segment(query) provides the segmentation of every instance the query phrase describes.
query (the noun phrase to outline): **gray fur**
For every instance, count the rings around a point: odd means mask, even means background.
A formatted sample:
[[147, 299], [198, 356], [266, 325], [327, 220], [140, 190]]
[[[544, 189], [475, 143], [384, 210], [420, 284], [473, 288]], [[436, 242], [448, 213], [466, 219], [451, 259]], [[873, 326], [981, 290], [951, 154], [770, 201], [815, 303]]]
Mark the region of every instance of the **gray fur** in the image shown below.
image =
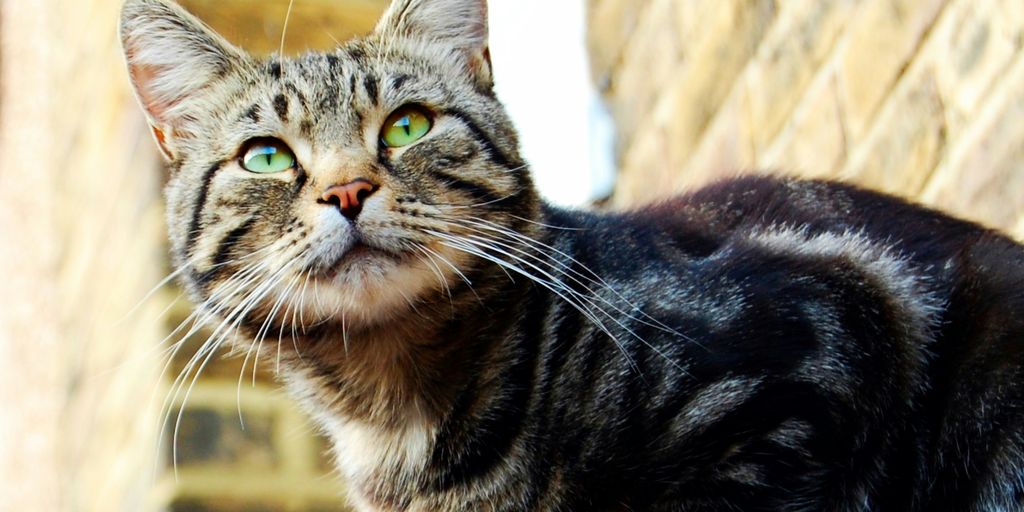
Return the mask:
[[[995, 233], [900, 201], [836, 183], [747, 178], [730, 180], [664, 204], [624, 214], [601, 215], [552, 209], [537, 198], [514, 129], [492, 89], [484, 0], [395, 0], [373, 33], [326, 53], [257, 59], [235, 48], [179, 7], [165, 0], [127, 0], [120, 30], [131, 78], [172, 173], [166, 189], [168, 226], [175, 265], [198, 308], [193, 318], [214, 332], [174, 385], [181, 389], [221, 346], [230, 345], [248, 360], [270, 350], [281, 355], [281, 380], [332, 440], [335, 459], [357, 509], [406, 511], [471, 510], [886, 510], [1008, 510], [1024, 505], [1023, 355], [1024, 249]], [[427, 113], [433, 125], [424, 137], [406, 146], [390, 147], [380, 139], [386, 118], [409, 104]], [[271, 137], [293, 150], [297, 166], [272, 175], [247, 171], [240, 162], [247, 148]], [[358, 182], [373, 184], [355, 216], [324, 200], [329, 189]]]

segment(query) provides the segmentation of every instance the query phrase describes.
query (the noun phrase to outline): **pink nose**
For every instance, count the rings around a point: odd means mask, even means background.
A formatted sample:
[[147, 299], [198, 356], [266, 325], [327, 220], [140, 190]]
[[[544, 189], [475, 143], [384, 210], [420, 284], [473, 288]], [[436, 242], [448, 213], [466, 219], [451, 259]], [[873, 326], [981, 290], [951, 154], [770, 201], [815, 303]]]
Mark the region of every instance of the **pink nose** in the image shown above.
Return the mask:
[[325, 204], [333, 204], [348, 219], [353, 220], [358, 216], [366, 199], [378, 189], [378, 186], [363, 178], [357, 178], [350, 183], [339, 185], [334, 185], [326, 189], [318, 202]]

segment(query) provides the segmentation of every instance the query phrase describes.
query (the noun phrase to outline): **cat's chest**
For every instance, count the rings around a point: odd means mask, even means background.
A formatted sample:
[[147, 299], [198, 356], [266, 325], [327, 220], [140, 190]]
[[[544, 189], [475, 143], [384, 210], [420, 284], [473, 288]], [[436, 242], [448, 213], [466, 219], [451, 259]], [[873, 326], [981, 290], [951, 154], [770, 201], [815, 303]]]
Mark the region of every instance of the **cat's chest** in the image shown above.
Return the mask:
[[432, 449], [434, 434], [432, 429], [415, 420], [409, 425], [398, 428], [382, 428], [359, 422], [337, 418], [325, 421], [325, 429], [331, 439], [338, 469], [349, 479], [353, 481], [372, 479], [382, 472], [392, 474], [397, 473], [403, 477], [410, 478], [424, 467]]
[[392, 425], [385, 425], [365, 419], [352, 417], [344, 412], [345, 408], [339, 406], [339, 393], [344, 391], [326, 386], [323, 380], [306, 371], [294, 371], [288, 373], [285, 381], [290, 392], [310, 414], [330, 440], [337, 469], [351, 482], [370, 481], [377, 479], [396, 477], [406, 479], [412, 478], [424, 467], [433, 447], [436, 431], [411, 402], [395, 406], [403, 410], [392, 411], [396, 420]]

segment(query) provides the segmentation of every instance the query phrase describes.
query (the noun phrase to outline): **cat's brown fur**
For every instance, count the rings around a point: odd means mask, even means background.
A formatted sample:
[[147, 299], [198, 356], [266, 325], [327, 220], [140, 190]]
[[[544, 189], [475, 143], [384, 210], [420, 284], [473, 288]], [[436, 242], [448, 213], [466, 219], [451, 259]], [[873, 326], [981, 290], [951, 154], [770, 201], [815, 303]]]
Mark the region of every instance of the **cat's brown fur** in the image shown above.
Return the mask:
[[[122, 17], [122, 37], [132, 81], [173, 173], [167, 187], [169, 229], [175, 262], [199, 308], [199, 319], [217, 328], [192, 364], [194, 369], [226, 342], [252, 358], [270, 350], [281, 355], [281, 377], [332, 440], [337, 463], [360, 510], [746, 510], [1008, 510], [1024, 506], [1024, 249], [996, 233], [890, 198], [840, 184], [767, 179], [734, 179], [647, 210], [606, 216], [548, 208], [537, 196], [519, 151], [515, 131], [492, 90], [484, 0], [396, 0], [374, 33], [330, 52], [256, 60], [231, 46], [177, 6], [162, 0], [128, 0]], [[423, 137], [403, 147], [383, 142], [384, 120], [407, 105], [425, 112], [433, 124]], [[246, 151], [269, 137], [294, 152], [295, 165], [266, 175], [244, 168]], [[324, 199], [353, 183], [365, 190], [358, 211]]]

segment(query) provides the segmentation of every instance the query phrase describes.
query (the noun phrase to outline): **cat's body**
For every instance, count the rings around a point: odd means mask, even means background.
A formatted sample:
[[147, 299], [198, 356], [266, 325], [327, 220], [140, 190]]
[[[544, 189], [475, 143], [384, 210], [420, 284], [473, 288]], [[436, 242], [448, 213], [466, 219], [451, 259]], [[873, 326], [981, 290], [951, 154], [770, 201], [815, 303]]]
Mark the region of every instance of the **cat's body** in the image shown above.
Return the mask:
[[397, 0], [374, 35], [327, 54], [311, 54], [294, 61], [256, 61], [231, 47], [176, 8], [157, 0], [131, 0], [121, 27], [133, 80], [173, 172], [168, 191], [172, 246], [187, 286], [209, 317], [223, 323], [204, 352], [209, 353], [237, 326], [236, 346], [257, 354], [265, 338], [281, 356], [282, 378], [332, 439], [338, 464], [359, 510], [771, 510], [902, 511], [1023, 509], [1024, 498], [1024, 248], [999, 234], [897, 200], [844, 185], [763, 178], [732, 179], [684, 197], [630, 213], [602, 215], [552, 209], [538, 199], [517, 150], [515, 133], [492, 93], [483, 0]]

